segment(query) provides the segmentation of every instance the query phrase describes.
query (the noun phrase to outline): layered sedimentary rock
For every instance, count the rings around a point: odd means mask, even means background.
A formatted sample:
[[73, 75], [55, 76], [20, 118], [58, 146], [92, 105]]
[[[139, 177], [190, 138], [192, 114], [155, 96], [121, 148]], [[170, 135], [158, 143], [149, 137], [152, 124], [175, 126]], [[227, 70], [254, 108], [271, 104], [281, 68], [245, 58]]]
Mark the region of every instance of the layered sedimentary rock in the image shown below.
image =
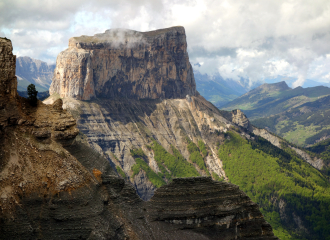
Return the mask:
[[191, 65], [189, 62], [185, 32], [184, 27], [171, 27], [173, 28], [164, 29], [148, 32], [139, 32], [131, 30], [119, 29], [111, 29], [102, 34], [97, 34], [93, 36], [88, 36], [74, 37], [69, 40], [69, 48], [59, 54], [57, 60], [52, 83], [50, 90], [50, 94], [59, 93], [61, 97], [72, 97], [81, 100], [88, 100], [96, 97], [109, 98], [133, 98], [138, 99], [179, 98], [183, 98], [187, 95], [196, 95], [196, 87]]
[[[154, 221], [158, 229], [165, 230], [171, 228], [178, 232], [172, 239], [193, 239], [197, 237], [197, 239], [277, 239], [273, 235], [271, 226], [265, 220], [260, 212], [257, 204], [253, 203], [245, 193], [239, 190], [238, 186], [229, 183], [213, 181], [211, 178], [204, 177], [196, 178], [174, 179], [172, 183], [157, 189], [153, 197], [148, 204], [148, 213], [150, 217], [150, 221]], [[192, 230], [195, 235], [191, 234], [191, 238], [186, 238], [186, 233]], [[161, 238], [160, 230], [157, 235]]]
[[233, 123], [237, 124], [237, 125], [249, 130], [250, 132], [252, 129], [252, 127], [248, 119], [244, 113], [238, 109], [232, 111], [232, 119], [231, 119]]

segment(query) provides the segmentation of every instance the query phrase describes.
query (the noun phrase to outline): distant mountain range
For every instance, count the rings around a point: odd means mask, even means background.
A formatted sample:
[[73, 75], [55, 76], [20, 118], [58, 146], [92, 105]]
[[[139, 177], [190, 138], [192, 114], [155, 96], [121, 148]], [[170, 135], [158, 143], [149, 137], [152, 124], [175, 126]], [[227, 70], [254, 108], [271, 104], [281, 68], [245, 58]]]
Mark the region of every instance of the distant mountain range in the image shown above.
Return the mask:
[[28, 85], [32, 83], [36, 86], [37, 91], [41, 92], [48, 91], [51, 83], [55, 67], [55, 64], [48, 64], [40, 60], [29, 58], [31, 57], [17, 57], [16, 60], [16, 74], [18, 82], [18, 91], [26, 91]]
[[194, 70], [194, 75], [197, 89], [201, 95], [209, 101], [213, 103], [216, 107], [220, 107], [226, 104], [247, 92], [249, 90], [238, 82], [231, 80], [226, 80], [222, 78], [219, 74], [213, 75], [201, 74], [198, 70]]
[[[278, 76], [274, 78], [271, 78], [265, 79], [265, 83], [270, 83], [268, 84], [277, 83], [283, 81], [285, 81], [286, 82], [288, 86], [292, 88], [293, 83], [298, 79], [296, 78], [284, 76]], [[318, 82], [310, 79], [306, 79], [301, 87], [305, 88], [309, 87], [322, 86], [330, 87], [330, 83]]]
[[330, 88], [321, 86], [306, 88], [298, 87], [294, 89], [289, 88], [287, 84], [283, 82], [271, 84], [264, 84], [229, 103], [222, 108], [226, 110], [240, 109], [251, 119], [252, 124], [260, 128], [265, 128], [271, 131], [293, 143], [302, 146], [310, 145], [330, 137]]

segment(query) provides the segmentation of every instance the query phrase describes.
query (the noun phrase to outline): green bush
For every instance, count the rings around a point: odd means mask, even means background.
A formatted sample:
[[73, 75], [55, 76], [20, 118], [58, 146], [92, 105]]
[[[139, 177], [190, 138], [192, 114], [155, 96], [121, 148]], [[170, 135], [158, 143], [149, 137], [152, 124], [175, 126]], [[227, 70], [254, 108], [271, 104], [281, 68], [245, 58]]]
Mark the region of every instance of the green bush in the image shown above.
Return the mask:
[[122, 169], [118, 166], [116, 166], [117, 173], [119, 174], [124, 178], [126, 178], [126, 175]]
[[203, 157], [206, 157], [208, 155], [208, 151], [207, 151], [205, 143], [201, 140], [198, 141], [198, 146], [203, 155]]
[[219, 175], [214, 172], [212, 172], [212, 177], [216, 180], [221, 182], [225, 180], [221, 177], [220, 179]]
[[137, 158], [139, 157], [140, 158], [146, 157], [145, 153], [143, 152], [142, 148], [138, 148], [140, 149], [131, 149], [130, 152], [132, 157]]
[[188, 139], [188, 144], [187, 148], [190, 154], [196, 151], [200, 152], [199, 151], [199, 149], [195, 143], [189, 140]]
[[145, 171], [148, 179], [149, 179], [152, 184], [158, 188], [167, 183], [157, 174], [148, 166], [148, 164], [141, 159], [139, 158], [135, 158], [136, 164], [132, 166], [131, 171], [132, 169], [133, 173], [132, 178], [139, 173], [141, 169]]
[[[197, 164], [197, 165], [200, 169], [205, 171], [207, 175], [210, 175], [205, 165], [204, 159], [200, 153], [200, 150], [194, 142], [192, 142], [188, 137], [187, 140], [188, 144], [187, 148], [190, 154], [189, 158], [192, 162]], [[205, 142], [199, 141], [199, 144], [204, 151], [205, 155], [203, 154], [205, 157], [207, 154], [206, 147], [204, 143]]]
[[158, 142], [154, 140], [152, 146], [152, 148], [154, 152], [154, 158], [158, 165], [160, 170], [162, 173], [166, 178], [166, 179], [170, 180], [174, 177], [189, 177], [200, 176], [200, 175], [193, 165], [186, 161], [186, 160], [177, 149], [173, 146], [171, 146], [171, 149], [173, 153], [173, 155], [166, 151]]

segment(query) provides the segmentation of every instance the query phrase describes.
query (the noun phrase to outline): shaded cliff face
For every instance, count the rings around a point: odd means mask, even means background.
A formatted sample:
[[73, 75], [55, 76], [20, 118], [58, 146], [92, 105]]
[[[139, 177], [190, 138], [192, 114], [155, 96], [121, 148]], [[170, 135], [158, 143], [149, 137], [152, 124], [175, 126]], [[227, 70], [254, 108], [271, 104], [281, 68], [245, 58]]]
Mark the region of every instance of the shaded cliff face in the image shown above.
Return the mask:
[[11, 100], [17, 96], [17, 79], [15, 75], [15, 66], [16, 56], [12, 54], [12, 45], [10, 40], [5, 38], [0, 38], [0, 57], [1, 55], [0, 62], [0, 99], [3, 104], [7, 101]]
[[69, 48], [58, 55], [52, 84], [50, 88], [50, 94], [58, 93], [62, 97], [71, 97], [82, 100], [89, 100], [95, 97], [110, 98], [133, 98], [138, 99], [179, 98], [183, 98], [187, 95], [196, 95], [196, 86], [191, 65], [190, 66], [187, 50], [187, 45], [184, 27], [171, 27], [173, 28], [164, 29], [148, 32], [138, 32], [130, 30], [118, 29], [108, 30], [103, 34], [97, 34], [93, 36], [84, 36], [71, 38], [69, 41]]

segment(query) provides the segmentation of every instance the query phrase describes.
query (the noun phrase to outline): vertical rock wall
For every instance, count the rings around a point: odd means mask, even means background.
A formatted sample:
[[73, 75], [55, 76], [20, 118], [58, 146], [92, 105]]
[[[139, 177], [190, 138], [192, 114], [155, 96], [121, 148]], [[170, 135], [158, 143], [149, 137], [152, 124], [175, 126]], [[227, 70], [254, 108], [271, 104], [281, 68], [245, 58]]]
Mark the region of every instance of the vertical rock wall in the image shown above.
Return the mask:
[[13, 98], [17, 96], [17, 80], [15, 74], [16, 60], [16, 56], [12, 54], [12, 49], [13, 51], [11, 40], [4, 38], [0, 38], [0, 98]]
[[50, 90], [50, 94], [59, 93], [61, 97], [72, 97], [81, 100], [88, 100], [95, 97], [110, 98], [130, 98], [141, 99], [145, 98], [149, 99], [168, 98], [183, 98], [187, 95], [196, 95], [196, 86], [191, 65], [189, 61], [185, 31], [183, 27], [171, 27], [173, 28], [164, 29], [148, 32], [138, 32], [130, 30], [120, 29], [107, 30], [104, 34], [97, 34], [93, 36], [84, 36], [71, 38], [69, 41], [69, 48], [59, 54], [57, 60], [52, 84]]

